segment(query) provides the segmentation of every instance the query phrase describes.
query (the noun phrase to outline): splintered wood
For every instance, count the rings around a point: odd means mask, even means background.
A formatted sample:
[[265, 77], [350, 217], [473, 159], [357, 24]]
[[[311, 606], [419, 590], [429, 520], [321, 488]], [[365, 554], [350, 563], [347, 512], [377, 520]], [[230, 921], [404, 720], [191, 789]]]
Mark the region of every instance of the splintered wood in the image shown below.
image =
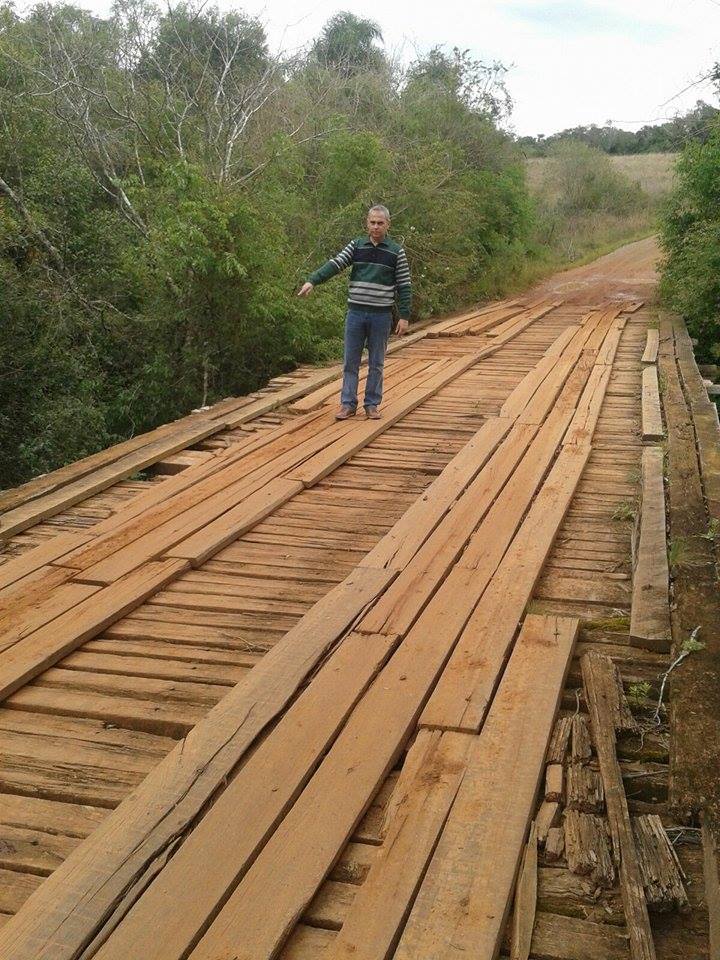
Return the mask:
[[[231, 400], [5, 495], [0, 506], [15, 555], [0, 566], [0, 747], [9, 758], [0, 775], [0, 950], [3, 960], [449, 960], [454, 957], [577, 960], [654, 960], [645, 896], [653, 910], [687, 910], [682, 871], [657, 816], [630, 817], [616, 741], [638, 732], [617, 664], [596, 652], [601, 643], [621, 666], [630, 646], [609, 632], [598, 643], [582, 638], [583, 700], [575, 651], [581, 624], [594, 616], [623, 620], [630, 611], [629, 546], [612, 517], [640, 463], [641, 440], [663, 435], [655, 361], [658, 345], [639, 301], [617, 299], [580, 308], [550, 295], [489, 305], [424, 327], [389, 351], [382, 421], [334, 421], [340, 369], [297, 371], [252, 398]], [[651, 558], [665, 542], [657, 448], [647, 447], [643, 460], [643, 525], [632, 591], [632, 638], [653, 640], [663, 570]], [[156, 463], [149, 480], [123, 479]], [[86, 510], [91, 518], [79, 525], [68, 510]]]

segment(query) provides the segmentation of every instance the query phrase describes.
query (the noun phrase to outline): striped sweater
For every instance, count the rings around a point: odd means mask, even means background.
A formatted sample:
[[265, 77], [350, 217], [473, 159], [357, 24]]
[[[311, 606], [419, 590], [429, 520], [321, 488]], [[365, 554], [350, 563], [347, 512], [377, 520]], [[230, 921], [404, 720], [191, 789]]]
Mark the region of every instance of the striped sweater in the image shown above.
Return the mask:
[[399, 317], [409, 320], [411, 304], [411, 280], [409, 267], [404, 247], [387, 237], [376, 246], [367, 235], [353, 240], [335, 256], [309, 276], [309, 282], [315, 286], [326, 281], [352, 264], [349, 284], [348, 305], [376, 311], [391, 310], [397, 296]]

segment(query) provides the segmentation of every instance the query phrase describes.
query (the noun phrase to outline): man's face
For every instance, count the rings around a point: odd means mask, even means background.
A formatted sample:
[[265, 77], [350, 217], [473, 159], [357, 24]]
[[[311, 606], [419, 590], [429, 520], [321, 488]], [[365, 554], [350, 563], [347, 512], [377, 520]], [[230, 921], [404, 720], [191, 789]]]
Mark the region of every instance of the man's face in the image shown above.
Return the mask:
[[380, 211], [371, 211], [368, 215], [366, 223], [369, 236], [374, 243], [378, 243], [384, 240], [389, 228], [389, 222], [385, 216]]

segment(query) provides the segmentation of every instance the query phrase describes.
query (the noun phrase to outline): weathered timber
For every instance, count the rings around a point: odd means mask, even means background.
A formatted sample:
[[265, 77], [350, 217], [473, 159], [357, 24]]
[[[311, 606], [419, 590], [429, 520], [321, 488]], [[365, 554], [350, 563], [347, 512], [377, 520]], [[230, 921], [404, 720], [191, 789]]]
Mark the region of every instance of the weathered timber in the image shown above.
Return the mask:
[[623, 782], [616, 751], [615, 715], [612, 696], [616, 688], [612, 660], [590, 651], [581, 658], [585, 694], [590, 716], [592, 733], [604, 787], [614, 856], [618, 869], [629, 937], [631, 960], [655, 960], [655, 951]]
[[664, 652], [670, 649], [671, 637], [668, 559], [667, 561], [665, 502], [663, 480], [663, 450], [659, 447], [649, 447], [643, 450], [642, 463], [642, 498], [639, 531], [639, 539], [633, 578], [630, 636], [631, 644]]
[[642, 425], [642, 440], [647, 441], [661, 440], [664, 436], [657, 371], [656, 366], [646, 366], [642, 372], [642, 398], [641, 403]]
[[538, 879], [538, 843], [534, 825], [531, 825], [529, 837], [524, 850], [515, 891], [511, 935], [510, 960], [529, 960], [537, 903]]
[[604, 799], [602, 780], [599, 773], [586, 764], [570, 764], [566, 770], [567, 809], [588, 813], [601, 813], [603, 809]]
[[675, 851], [665, 831], [660, 817], [656, 815], [642, 815], [633, 818], [632, 823], [642, 880], [649, 909], [658, 912], [689, 911], [690, 906], [683, 882], [682, 871]]
[[590, 877], [593, 883], [600, 887], [611, 888], [615, 881], [615, 871], [608, 841], [607, 828], [604, 819], [593, 814], [584, 813], [574, 810], [566, 810], [563, 819], [565, 854], [569, 870], [575, 874]]

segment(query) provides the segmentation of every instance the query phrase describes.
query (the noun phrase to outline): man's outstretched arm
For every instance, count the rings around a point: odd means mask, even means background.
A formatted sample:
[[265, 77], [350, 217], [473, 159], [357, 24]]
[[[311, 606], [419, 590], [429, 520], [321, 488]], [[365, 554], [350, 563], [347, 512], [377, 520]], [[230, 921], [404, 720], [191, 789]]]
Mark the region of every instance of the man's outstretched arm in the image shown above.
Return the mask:
[[346, 268], [352, 263], [355, 246], [355, 241], [353, 240], [336, 255], [311, 274], [307, 281], [298, 292], [298, 296], [308, 296], [314, 287], [332, 278]]

